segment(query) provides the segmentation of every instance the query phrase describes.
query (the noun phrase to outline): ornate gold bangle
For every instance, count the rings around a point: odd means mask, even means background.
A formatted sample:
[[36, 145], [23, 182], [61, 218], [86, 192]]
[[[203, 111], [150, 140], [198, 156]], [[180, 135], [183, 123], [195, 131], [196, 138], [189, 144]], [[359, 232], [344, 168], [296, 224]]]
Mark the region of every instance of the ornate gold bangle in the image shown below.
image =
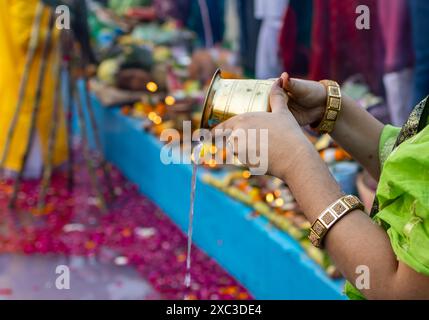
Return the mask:
[[327, 96], [326, 109], [323, 117], [319, 124], [313, 126], [316, 130], [323, 134], [330, 133], [334, 130], [335, 124], [340, 112], [342, 103], [342, 98], [341, 89], [338, 83], [334, 81], [328, 80], [323, 80], [319, 82], [326, 87], [327, 92]]
[[356, 196], [348, 195], [341, 198], [329, 206], [318, 218], [313, 224], [310, 230], [309, 239], [315, 247], [322, 247], [322, 243], [324, 238], [329, 230], [337, 222], [343, 217], [347, 214], [357, 209], [364, 210], [364, 206], [360, 200]]

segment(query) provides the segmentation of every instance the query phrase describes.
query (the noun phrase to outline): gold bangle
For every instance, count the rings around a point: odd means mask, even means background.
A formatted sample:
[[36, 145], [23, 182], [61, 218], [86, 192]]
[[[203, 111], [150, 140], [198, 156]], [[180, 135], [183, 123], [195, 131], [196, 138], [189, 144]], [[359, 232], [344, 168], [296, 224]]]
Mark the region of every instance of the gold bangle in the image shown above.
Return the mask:
[[327, 92], [327, 96], [326, 109], [324, 115], [322, 119], [315, 129], [323, 134], [330, 133], [334, 130], [335, 124], [341, 110], [342, 100], [341, 88], [337, 82], [329, 80], [323, 80], [319, 82], [326, 87]]
[[318, 218], [313, 224], [310, 230], [309, 239], [315, 247], [322, 247], [322, 243], [324, 238], [329, 230], [337, 222], [343, 217], [347, 214], [357, 209], [364, 210], [364, 205], [356, 196], [348, 195], [343, 197], [336, 201], [327, 208], [322, 213]]

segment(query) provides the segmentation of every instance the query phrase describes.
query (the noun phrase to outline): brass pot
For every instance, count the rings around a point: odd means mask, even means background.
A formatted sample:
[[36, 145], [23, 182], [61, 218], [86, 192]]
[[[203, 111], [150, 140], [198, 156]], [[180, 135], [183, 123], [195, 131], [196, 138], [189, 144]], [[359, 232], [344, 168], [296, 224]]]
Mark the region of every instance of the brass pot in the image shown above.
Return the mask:
[[269, 94], [276, 79], [262, 80], [224, 79], [221, 75], [221, 71], [217, 70], [213, 77], [205, 99], [200, 128], [210, 129], [222, 122], [236, 115], [251, 112], [265, 112], [270, 111], [269, 98]]

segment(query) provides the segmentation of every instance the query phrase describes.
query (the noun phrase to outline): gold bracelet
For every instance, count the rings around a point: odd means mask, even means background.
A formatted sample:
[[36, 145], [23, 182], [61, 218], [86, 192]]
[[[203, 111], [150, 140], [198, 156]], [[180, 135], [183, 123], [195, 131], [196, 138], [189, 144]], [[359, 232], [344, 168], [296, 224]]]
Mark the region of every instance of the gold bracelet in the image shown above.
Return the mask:
[[357, 209], [364, 210], [364, 205], [356, 196], [348, 195], [343, 197], [336, 201], [332, 204], [325, 210], [322, 213], [318, 218], [313, 224], [310, 230], [309, 239], [315, 247], [322, 247], [322, 243], [324, 238], [329, 230], [337, 222], [343, 217], [347, 214]]
[[327, 133], [331, 133], [334, 129], [336, 121], [340, 112], [342, 103], [342, 98], [341, 89], [338, 83], [334, 81], [328, 80], [323, 80], [319, 82], [326, 87], [327, 92], [327, 96], [326, 109], [323, 117], [319, 124], [313, 126], [316, 130], [323, 134]]

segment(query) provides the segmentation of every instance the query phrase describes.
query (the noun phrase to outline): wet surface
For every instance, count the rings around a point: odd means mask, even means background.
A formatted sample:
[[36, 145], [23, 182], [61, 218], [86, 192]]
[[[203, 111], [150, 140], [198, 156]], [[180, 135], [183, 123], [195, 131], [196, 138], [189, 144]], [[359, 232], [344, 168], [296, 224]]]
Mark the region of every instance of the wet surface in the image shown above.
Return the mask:
[[69, 299], [78, 300], [137, 300], [160, 299], [161, 297], [132, 267], [124, 266], [118, 266], [98, 261], [96, 258], [74, 257], [67, 258], [59, 256], [47, 255], [35, 255], [31, 256], [12, 254], [1, 254], [0, 259], [0, 300], [16, 299], [33, 300], [43, 300], [56, 299], [65, 300]]

